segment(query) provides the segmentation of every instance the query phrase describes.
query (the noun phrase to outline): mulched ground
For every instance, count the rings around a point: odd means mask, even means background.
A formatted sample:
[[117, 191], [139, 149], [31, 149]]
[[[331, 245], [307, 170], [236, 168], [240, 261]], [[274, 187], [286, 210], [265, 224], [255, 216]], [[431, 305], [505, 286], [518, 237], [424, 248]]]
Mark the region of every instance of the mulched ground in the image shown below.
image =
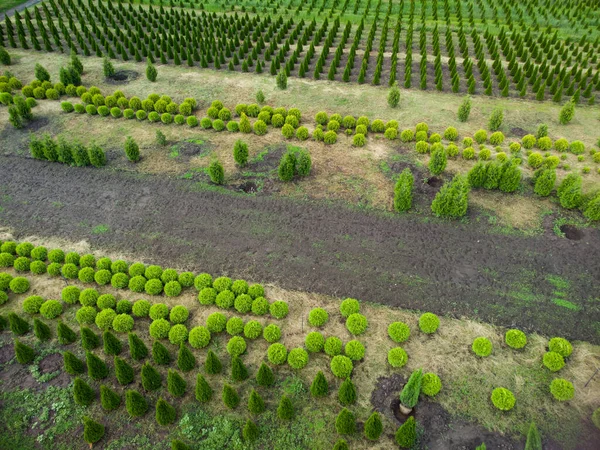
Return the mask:
[[[94, 247], [147, 256], [147, 262], [274, 283], [286, 288], [310, 291], [457, 316], [475, 317], [488, 322], [598, 343], [600, 339], [598, 324], [600, 308], [595, 301], [600, 273], [596, 255], [600, 249], [600, 231], [589, 228], [581, 240], [560, 239], [553, 235], [531, 236], [487, 234], [482, 225], [427, 221], [413, 216], [399, 216], [350, 208], [346, 205], [299, 201], [266, 195], [225, 194], [201, 189], [192, 181], [90, 168], [77, 168], [20, 157], [0, 156], [0, 224], [14, 228], [22, 237], [32, 234], [63, 237], [72, 240], [88, 239]], [[552, 302], [555, 287], [545, 279], [549, 274], [571, 281], [568, 297], [580, 310], [567, 309]], [[536, 301], [524, 301], [513, 293], [520, 288], [524, 271], [534, 274], [531, 289]], [[93, 228], [99, 225], [108, 226], [109, 232], [94, 234]]]

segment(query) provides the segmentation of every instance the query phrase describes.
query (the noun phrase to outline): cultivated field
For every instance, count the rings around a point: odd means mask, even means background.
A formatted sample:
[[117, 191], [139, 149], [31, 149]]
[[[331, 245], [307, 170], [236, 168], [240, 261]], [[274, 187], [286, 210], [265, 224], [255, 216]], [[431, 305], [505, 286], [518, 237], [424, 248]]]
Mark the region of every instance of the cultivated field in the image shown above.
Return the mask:
[[0, 6], [7, 15], [0, 26], [0, 448], [27, 449], [259, 449], [595, 449], [600, 439], [600, 317], [597, 254], [600, 249], [600, 143], [598, 98], [600, 89], [600, 8], [596, 0], [500, 2], [455, 0], [333, 0], [258, 2], [253, 0], [201, 1], [44, 0], [15, 12], [18, 0]]

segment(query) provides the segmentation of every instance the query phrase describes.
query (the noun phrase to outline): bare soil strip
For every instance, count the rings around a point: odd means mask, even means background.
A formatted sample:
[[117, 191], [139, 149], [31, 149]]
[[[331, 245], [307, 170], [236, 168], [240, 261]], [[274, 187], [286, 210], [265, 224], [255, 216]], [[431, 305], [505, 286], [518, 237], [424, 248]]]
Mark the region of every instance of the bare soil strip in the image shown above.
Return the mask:
[[93, 245], [121, 252], [142, 254], [177, 267], [276, 283], [285, 288], [310, 291], [342, 297], [349, 296], [398, 307], [431, 311], [452, 316], [478, 318], [487, 322], [596, 343], [600, 342], [600, 307], [596, 299], [600, 269], [596, 260], [600, 245], [600, 231], [591, 228], [581, 240], [573, 241], [550, 235], [530, 237], [484, 233], [477, 224], [427, 223], [413, 218], [352, 209], [343, 205], [303, 202], [283, 198], [226, 194], [205, 189], [190, 181], [90, 168], [77, 168], [19, 157], [0, 156], [0, 224], [13, 228], [23, 237], [32, 234], [88, 240]]

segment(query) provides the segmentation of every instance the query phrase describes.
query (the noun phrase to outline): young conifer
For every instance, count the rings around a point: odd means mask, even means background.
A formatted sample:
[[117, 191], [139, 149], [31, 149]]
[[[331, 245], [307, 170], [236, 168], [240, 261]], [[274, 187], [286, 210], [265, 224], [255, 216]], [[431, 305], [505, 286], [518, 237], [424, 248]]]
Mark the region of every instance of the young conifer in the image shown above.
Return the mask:
[[102, 408], [107, 411], [111, 411], [118, 408], [121, 403], [121, 398], [118, 393], [112, 390], [106, 385], [101, 385], [100, 390], [100, 395]]
[[197, 377], [195, 391], [195, 396], [198, 401], [202, 403], [205, 403], [211, 400], [213, 394], [213, 390], [207, 382], [205, 378], [200, 374], [198, 374]]
[[134, 380], [134, 370], [132, 366], [127, 363], [127, 361], [117, 356], [114, 357], [115, 374], [118, 382], [122, 385], [126, 385], [132, 383]]
[[82, 374], [85, 367], [83, 361], [78, 358], [72, 353], [68, 351], [64, 351], [63, 356], [64, 369], [69, 375], [75, 375]]

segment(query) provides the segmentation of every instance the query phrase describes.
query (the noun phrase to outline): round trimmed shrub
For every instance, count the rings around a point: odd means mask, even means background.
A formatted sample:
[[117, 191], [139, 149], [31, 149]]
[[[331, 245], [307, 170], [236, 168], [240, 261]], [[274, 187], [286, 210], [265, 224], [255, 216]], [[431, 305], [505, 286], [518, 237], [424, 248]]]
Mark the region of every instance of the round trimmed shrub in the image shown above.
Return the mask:
[[0, 272], [0, 291], [4, 291], [8, 290], [10, 282], [11, 281], [13, 277], [9, 274], [4, 272]]
[[194, 276], [192, 272], [182, 272], [178, 277], [178, 281], [184, 289], [192, 286], [194, 285]]
[[456, 128], [454, 127], [448, 127], [444, 132], [444, 138], [449, 141], [455, 141], [458, 137], [458, 132]]
[[110, 109], [110, 115], [114, 118], [121, 118], [123, 114], [120, 108], [118, 107], [114, 107]]
[[131, 277], [128, 284], [129, 289], [133, 292], [139, 293], [144, 292], [146, 283], [147, 282], [146, 278], [141, 275]]
[[545, 137], [540, 137], [537, 142], [537, 146], [540, 150], [547, 151], [551, 149], [553, 144], [551, 139], [547, 136], [543, 136]]
[[310, 311], [308, 318], [310, 324], [315, 327], [321, 327], [327, 323], [329, 319], [329, 315], [328, 315], [327, 311], [322, 308], [315, 308]]
[[441, 381], [438, 375], [434, 373], [429, 372], [424, 374], [422, 378], [421, 388], [421, 392], [427, 396], [432, 397], [438, 394], [442, 387]]
[[282, 135], [287, 139], [291, 139], [294, 135], [294, 128], [289, 124], [284, 124], [282, 128]]
[[325, 144], [331, 145], [336, 143], [337, 141], [337, 135], [335, 132], [335, 131], [330, 130], [325, 133], [323, 139]]
[[281, 338], [281, 331], [280, 327], [274, 324], [271, 324], [266, 326], [263, 330], [263, 336], [266, 341], [270, 343], [278, 342]]
[[[308, 363], [309, 357], [308, 353], [302, 348], [295, 348], [290, 351], [288, 355], [287, 360], [289, 366], [294, 369], [299, 370], [305, 367]], [[276, 343], [272, 345], [277, 345]]]
[[190, 344], [193, 348], [205, 348], [209, 344], [211, 337], [211, 333], [206, 327], [202, 326], [195, 326], [189, 333], [188, 340]]
[[528, 149], [532, 149], [535, 145], [537, 140], [536, 139], [534, 135], [529, 134], [525, 136], [524, 136], [521, 141], [522, 145], [523, 148]]
[[563, 356], [558, 353], [550, 351], [544, 354], [543, 359], [543, 364], [552, 372], [556, 372], [563, 368], [565, 364]]
[[345, 353], [350, 359], [354, 361], [358, 361], [364, 358], [365, 352], [365, 347], [360, 341], [356, 340], [350, 340], [345, 346]]
[[400, 347], [396, 347], [388, 351], [388, 362], [392, 367], [399, 368], [403, 367], [407, 363], [408, 359], [408, 355], [404, 349]]
[[511, 391], [505, 388], [497, 388], [492, 391], [491, 400], [494, 406], [498, 409], [502, 411], [508, 411], [512, 409], [516, 403], [516, 399]]
[[30, 284], [27, 278], [21, 277], [16, 277], [11, 280], [9, 284], [9, 288], [12, 292], [16, 294], [20, 294], [24, 293], [28, 291], [30, 287]]
[[[224, 130], [226, 127], [225, 123], [220, 119], [215, 119], [212, 124], [214, 130], [219, 132]], [[183, 116], [181, 116], [182, 118], [183, 120]]]
[[571, 400], [574, 396], [574, 387], [572, 383], [565, 379], [557, 378], [552, 381], [550, 385], [550, 391], [554, 398], [560, 401], [564, 401]]
[[365, 136], [366, 137], [368, 133], [368, 131], [367, 126], [363, 125], [357, 125], [356, 129], [355, 130], [355, 134], [361, 134]]
[[32, 249], [30, 255], [32, 259], [33, 260], [44, 261], [47, 259], [48, 253], [47, 249], [43, 246], [39, 246]]
[[360, 312], [360, 304], [358, 300], [353, 298], [347, 298], [341, 302], [340, 307], [340, 313], [344, 318], [348, 318], [350, 315], [355, 314]]
[[262, 325], [257, 321], [253, 320], [249, 320], [244, 327], [244, 334], [247, 338], [251, 339], [255, 339], [261, 336], [263, 329]]
[[160, 114], [159, 113], [155, 111], [151, 111], [150, 113], [149, 111], [148, 117], [147, 115], [149, 121], [153, 123], [154, 123], [158, 122], [161, 118]]
[[181, 292], [182, 288], [179, 282], [177, 281], [170, 281], [164, 285], [164, 292], [166, 296], [170, 297], [174, 297], [178, 296]]
[[113, 320], [112, 325], [113, 329], [118, 332], [123, 333], [127, 333], [133, 330], [134, 324], [134, 319], [128, 314], [118, 314]]
[[212, 284], [212, 286], [218, 291], [216, 292], [221, 292], [227, 290], [231, 291], [232, 285], [233, 284], [231, 278], [227, 277], [217, 277]]
[[388, 334], [391, 339], [396, 343], [400, 343], [404, 342], [408, 340], [410, 336], [410, 328], [405, 323], [401, 322], [393, 322], [388, 327]]
[[62, 276], [68, 279], [76, 279], [79, 271], [76, 265], [71, 263], [67, 263], [62, 266], [61, 271]]
[[368, 327], [368, 321], [366, 317], [358, 313], [354, 313], [349, 316], [346, 321], [346, 326], [350, 333], [354, 335], [360, 335], [364, 333]]
[[320, 332], [309, 332], [305, 338], [305, 345], [308, 351], [313, 353], [317, 352], [321, 352], [323, 349], [325, 344], [325, 340], [323, 336]]
[[440, 320], [435, 314], [431, 313], [425, 313], [419, 317], [419, 327], [421, 331], [427, 334], [431, 334], [436, 332], [440, 324]]
[[384, 122], [380, 119], [375, 119], [371, 124], [371, 131], [377, 133], [381, 133], [385, 131], [385, 126]]
[[333, 357], [341, 354], [342, 349], [343, 345], [342, 341], [338, 337], [332, 336], [325, 340], [324, 350], [326, 354]]
[[123, 111], [123, 115], [125, 118], [130, 120], [134, 118], [136, 114], [135, 113], [133, 109], [128, 108]]
[[247, 346], [245, 339], [240, 336], [234, 336], [228, 341], [227, 346], [227, 352], [232, 356], [239, 356], [243, 354], [246, 350]]
[[490, 135], [490, 144], [496, 146], [501, 145], [504, 141], [505, 137], [503, 133], [499, 131], [496, 131]]
[[104, 257], [99, 259], [98, 259], [96, 263], [96, 269], [99, 270], [109, 270], [111, 269], [112, 261], [108, 258]]
[[235, 302], [235, 295], [229, 290], [223, 290], [216, 295], [215, 304], [219, 307], [223, 309], [229, 309], [233, 307]]
[[265, 315], [269, 310], [269, 304], [267, 300], [263, 297], [261, 296], [255, 299], [252, 304], [252, 313], [256, 315]]
[[475, 141], [479, 144], [484, 144], [487, 140], [487, 134], [486, 130], [481, 129], [476, 132], [475, 133], [473, 137]]
[[349, 378], [352, 373], [353, 368], [353, 364], [351, 359], [346, 356], [341, 355], [337, 355], [332, 358], [330, 364], [330, 368], [333, 374], [337, 377], [344, 379]]
[[149, 312], [149, 316], [152, 320], [165, 319], [169, 314], [169, 310], [168, 306], [162, 303], [158, 303], [151, 306]]
[[205, 305], [210, 305], [214, 304], [217, 296], [217, 291], [213, 288], [209, 287], [205, 287], [199, 292], [198, 297], [200, 304]]
[[182, 324], [186, 322], [189, 316], [189, 312], [187, 308], [181, 305], [177, 305], [171, 309], [170, 313], [169, 318], [172, 323], [178, 324]]
[[115, 311], [111, 309], [106, 309], [101, 311], [96, 315], [95, 322], [96, 326], [101, 330], [106, 331], [110, 329], [112, 325], [114, 319], [117, 315]]
[[111, 282], [112, 277], [112, 273], [109, 270], [104, 269], [97, 271], [94, 275], [94, 279], [97, 284], [102, 286], [107, 284]]
[[449, 158], [453, 158], [457, 156], [459, 152], [459, 147], [454, 144], [450, 143], [446, 148], [446, 153]]
[[252, 308], [252, 304], [253, 300], [248, 294], [240, 294], [235, 299], [234, 306], [237, 311], [243, 314], [250, 312]]
[[323, 125], [327, 123], [328, 121], [328, 116], [326, 112], [322, 111], [321, 111], [317, 113], [315, 117], [315, 120], [318, 124]]
[[551, 352], [555, 352], [559, 354], [564, 357], [567, 357], [571, 355], [573, 349], [570, 342], [563, 338], [557, 337], [550, 339], [548, 346]]
[[267, 353], [268, 360], [275, 365], [280, 365], [286, 362], [288, 354], [286, 348], [283, 344], [279, 343], [274, 343], [269, 346]]
[[[239, 123], [235, 121], [232, 120], [227, 123], [226, 127], [229, 132], [238, 132], [239, 130]], [[189, 125], [189, 121], [188, 119], [188, 123]]]
[[226, 328], [227, 333], [232, 336], [238, 335], [242, 333], [243, 333], [244, 327], [244, 323], [242, 319], [238, 317], [232, 317], [227, 321]]
[[30, 270], [30, 262], [29, 258], [25, 257], [19, 257], [14, 260], [13, 266], [14, 268], [17, 272], [26, 272]]
[[569, 142], [564, 138], [558, 138], [554, 143], [554, 148], [559, 152], [566, 152], [569, 148]]
[[155, 339], [164, 339], [168, 337], [169, 332], [171, 328], [171, 324], [165, 319], [158, 319], [153, 321], [150, 325], [149, 330], [150, 335]]
[[232, 283], [231, 291], [237, 296], [239, 296], [243, 294], [247, 294], [249, 288], [248, 283], [244, 280], [237, 280]]
[[79, 300], [82, 306], [96, 306], [99, 295], [96, 290], [92, 288], [82, 290], [80, 293]]
[[100, 116], [105, 117], [107, 117], [110, 113], [110, 111], [108, 107], [104, 105], [101, 105], [97, 107], [97, 112]]
[[429, 129], [427, 124], [423, 122], [416, 124], [416, 132], [428, 132]]
[[7, 252], [4, 252], [0, 253], [0, 267], [5, 268], [12, 267], [14, 263], [14, 259], [15, 259], [13, 255]]
[[81, 269], [80, 269], [78, 274], [78, 278], [81, 282], [86, 283], [92, 283], [94, 282], [95, 272], [93, 268], [91, 267], [85, 267]]
[[89, 306], [83, 306], [77, 310], [76, 314], [76, 318], [77, 322], [81, 325], [90, 325], [94, 323], [97, 315], [97, 311], [96, 308]]
[[412, 141], [414, 138], [414, 131], [413, 133], [412, 129], [406, 129], [401, 132], [400, 137], [401, 141], [405, 143]]
[[186, 120], [188, 126], [191, 127], [197, 127], [198, 125], [198, 120], [196, 116], [188, 116]]
[[159, 295], [161, 294], [163, 289], [163, 285], [161, 281], [159, 279], [153, 278], [154, 279], [149, 279], [146, 283], [144, 288], [145, 292], [149, 295]]
[[463, 150], [462, 155], [463, 159], [467, 160], [471, 160], [475, 158], [475, 151], [473, 147], [468, 147], [464, 149]]
[[433, 133], [429, 138], [429, 142], [432, 144], [439, 143], [441, 142], [441, 136], [437, 133]]
[[194, 281], [194, 285], [197, 290], [200, 291], [205, 288], [207, 287], [211, 287], [212, 285], [212, 277], [211, 275], [206, 273], [202, 273], [195, 277]]
[[288, 316], [289, 309], [288, 304], [285, 302], [280, 300], [272, 303], [269, 307], [269, 311], [272, 316], [277, 319], [282, 319]]
[[133, 314], [137, 317], [144, 318], [149, 316], [149, 313], [151, 306], [150, 302], [146, 300], [142, 299], [140, 299], [133, 304], [132, 310]]
[[492, 352], [493, 347], [491, 341], [484, 337], [479, 337], [474, 340], [472, 346], [472, 350], [476, 355], [481, 357], [485, 357], [489, 356]]
[[175, 324], [170, 330], [168, 334], [168, 338], [171, 343], [175, 345], [179, 345], [185, 342], [188, 338], [188, 331], [185, 325], [181, 324]]
[[515, 329], [511, 329], [506, 332], [505, 337], [505, 341], [508, 346], [514, 349], [520, 349], [524, 348], [527, 343], [527, 339], [525, 333], [519, 330]]
[[253, 132], [257, 135], [261, 136], [266, 134], [267, 132], [267, 127], [266, 123], [261, 120], [258, 120], [254, 123], [253, 128]]
[[219, 312], [216, 312], [209, 315], [206, 320], [206, 326], [208, 330], [212, 333], [216, 333], [221, 332], [226, 328], [227, 319], [225, 315]]
[[356, 147], [363, 147], [366, 143], [366, 139], [364, 134], [362, 134], [358, 133], [360, 134], [355, 134], [353, 137], [353, 145]]
[[417, 131], [415, 134], [415, 141], [418, 142], [427, 142], [428, 138], [428, 136], [427, 132], [423, 131]]
[[430, 144], [424, 141], [417, 141], [415, 145], [415, 146], [417, 153], [421, 154], [425, 154], [429, 152], [430, 148]]
[[61, 275], [61, 264], [57, 263], [50, 263], [47, 267], [47, 273], [51, 276], [56, 277]]
[[23, 311], [29, 314], [38, 314], [42, 305], [44, 304], [44, 299], [40, 296], [34, 295], [28, 297], [24, 300], [22, 305]]
[[115, 309], [116, 307], [116, 300], [114, 296], [110, 294], [104, 294], [100, 296], [99, 296], [97, 301], [97, 305], [99, 309]]
[[8, 300], [8, 296], [6, 292], [2, 291], [0, 291], [0, 305], [1, 305], [5, 304]]
[[15, 247], [15, 251], [18, 256], [25, 257], [30, 257], [31, 253], [34, 248], [34, 247], [31, 243], [27, 242], [24, 242], [19, 244]]
[[490, 159], [491, 157], [491, 150], [487, 148], [482, 148], [484, 149], [481, 149], [478, 155], [478, 159], [482, 161], [486, 161]]
[[308, 129], [306, 127], [302, 126], [296, 130], [296, 138], [299, 140], [303, 141], [308, 139], [309, 135]]
[[132, 308], [133, 306], [131, 301], [124, 299], [123, 299], [118, 302], [117, 301], [116, 312], [119, 314], [129, 314], [132, 312]]
[[148, 116], [148, 113], [145, 111], [143, 110], [139, 110], [135, 113], [137, 120], [141, 121], [145, 120]]
[[513, 142], [509, 145], [509, 149], [511, 153], [512, 154], [516, 154], [520, 152], [521, 148], [521, 144], [517, 142]]
[[128, 287], [129, 281], [129, 276], [124, 273], [117, 273], [112, 276], [111, 281], [111, 285], [116, 289], [124, 289]]

